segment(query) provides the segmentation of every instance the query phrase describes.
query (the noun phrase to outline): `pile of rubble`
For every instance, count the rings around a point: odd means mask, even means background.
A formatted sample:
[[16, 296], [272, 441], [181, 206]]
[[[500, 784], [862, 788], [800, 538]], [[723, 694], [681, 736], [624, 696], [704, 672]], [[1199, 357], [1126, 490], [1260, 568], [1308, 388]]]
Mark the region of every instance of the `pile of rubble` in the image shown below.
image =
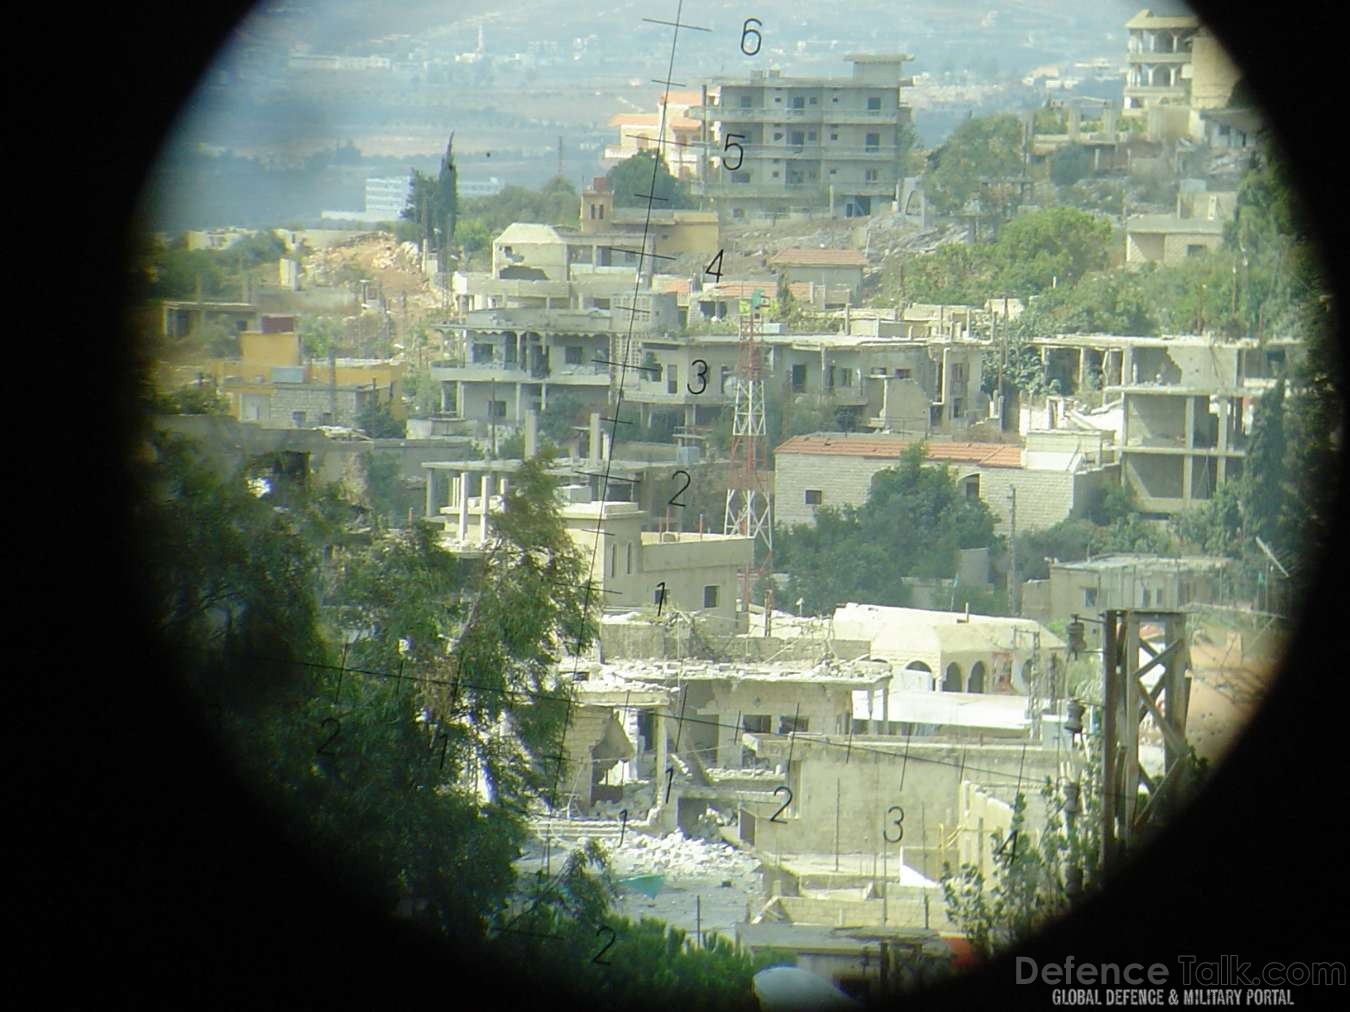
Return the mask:
[[671, 879], [701, 878], [732, 882], [737, 888], [752, 889], [758, 885], [757, 873], [761, 862], [728, 844], [705, 839], [688, 837], [678, 831], [665, 836], [655, 837], [633, 832], [627, 836], [622, 847], [609, 848], [614, 872], [620, 877], [643, 874], [662, 874]]

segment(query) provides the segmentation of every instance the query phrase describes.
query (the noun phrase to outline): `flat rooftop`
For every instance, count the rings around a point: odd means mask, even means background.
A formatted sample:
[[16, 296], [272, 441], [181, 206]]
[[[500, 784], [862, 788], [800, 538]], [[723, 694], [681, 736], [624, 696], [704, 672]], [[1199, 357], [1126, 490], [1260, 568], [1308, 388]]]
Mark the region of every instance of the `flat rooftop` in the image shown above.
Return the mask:
[[[892, 460], [918, 441], [900, 436], [828, 434], [818, 433], [793, 437], [775, 449], [775, 454], [796, 454], [858, 457]], [[1021, 447], [1007, 444], [928, 441], [927, 460], [971, 464], [988, 467], [1023, 468]]]

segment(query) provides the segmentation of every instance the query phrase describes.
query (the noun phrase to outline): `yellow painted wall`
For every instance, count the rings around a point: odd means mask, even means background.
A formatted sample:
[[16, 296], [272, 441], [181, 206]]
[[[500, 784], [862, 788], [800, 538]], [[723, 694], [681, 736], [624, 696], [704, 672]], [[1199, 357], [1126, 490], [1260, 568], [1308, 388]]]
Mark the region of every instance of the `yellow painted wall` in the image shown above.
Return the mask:
[[263, 333], [255, 331], [245, 331], [240, 336], [241, 357], [246, 366], [281, 366], [301, 364], [299, 335], [293, 332], [271, 333]]

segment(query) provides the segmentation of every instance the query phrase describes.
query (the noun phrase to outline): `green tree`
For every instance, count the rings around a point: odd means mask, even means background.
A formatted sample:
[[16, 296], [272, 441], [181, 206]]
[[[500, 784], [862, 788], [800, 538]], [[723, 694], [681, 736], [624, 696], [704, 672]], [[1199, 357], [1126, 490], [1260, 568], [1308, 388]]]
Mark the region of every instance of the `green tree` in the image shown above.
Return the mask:
[[961, 211], [973, 198], [979, 198], [986, 212], [1005, 218], [1019, 200], [1019, 185], [1009, 182], [1022, 174], [1022, 125], [1014, 114], [998, 114], [992, 116], [968, 119], [957, 128], [933, 156], [934, 166], [928, 175], [925, 188], [942, 213], [952, 214]]
[[1180, 541], [1204, 554], [1239, 559], [1243, 553], [1243, 515], [1239, 490], [1240, 482], [1226, 481], [1218, 484], [1211, 499], [1178, 514], [1172, 521], [1173, 530]]
[[1061, 284], [1072, 285], [1089, 273], [1102, 270], [1107, 266], [1112, 233], [1109, 223], [1099, 216], [1068, 207], [1056, 207], [1020, 215], [1003, 226], [992, 248], [998, 287], [1019, 295], [1033, 295]]
[[1103, 333], [1151, 336], [1160, 332], [1158, 309], [1142, 279], [1151, 276], [1147, 270], [1140, 273], [1114, 271], [1091, 274], [1073, 283], [1059, 285], [1036, 295], [1012, 327], [1016, 335], [1029, 337], [1077, 333]]
[[1005, 838], [993, 833], [994, 863], [988, 880], [975, 864], [967, 864], [955, 871], [946, 863], [941, 881], [948, 915], [983, 957], [988, 958], [1027, 939], [1065, 913], [1078, 890], [1089, 891], [1099, 886], [1100, 814], [1100, 787], [1096, 764], [1089, 758], [1079, 785], [1080, 813], [1072, 817], [1065, 814], [1048, 779], [1040, 791], [1047, 812], [1039, 832], [1032, 832], [1027, 825], [1027, 797], [1019, 790], [1014, 799], [1010, 830]]
[[1090, 152], [1084, 145], [1070, 144], [1054, 153], [1049, 160], [1049, 171], [1051, 180], [1058, 186], [1070, 186], [1092, 175], [1092, 157]]
[[670, 173], [663, 156], [654, 151], [641, 151], [612, 167], [606, 175], [614, 197], [616, 207], [648, 207], [648, 194], [655, 198], [651, 203], [652, 207], [663, 210], [695, 208], [697, 204], [684, 182], [676, 179]]
[[356, 427], [372, 438], [404, 438], [406, 434], [406, 421], [394, 418], [389, 402], [370, 398], [356, 414]]
[[425, 920], [444, 934], [479, 937], [508, 906], [517, 887], [511, 863], [519, 853], [525, 807], [551, 790], [555, 771], [548, 759], [557, 749], [571, 696], [554, 674], [561, 648], [584, 649], [595, 631], [584, 590], [588, 569], [557, 513], [550, 480], [539, 462], [518, 471], [486, 558], [472, 568], [442, 549], [430, 524], [362, 539], [347, 532], [349, 507], [332, 493], [250, 482], [247, 470], [221, 477], [187, 441], [154, 433], [153, 458], [141, 463], [148, 494], [141, 512], [150, 588], [168, 644], [181, 656], [195, 688], [219, 713], [221, 729], [239, 762], [276, 803], [283, 831], [313, 845], [316, 858], [390, 908], [404, 895], [426, 901]]
[[998, 548], [1002, 543], [995, 537], [993, 517], [984, 501], [961, 495], [947, 467], [925, 464], [926, 447], [919, 443], [904, 450], [896, 467], [879, 471], [873, 478], [867, 501], [862, 507], [820, 508], [814, 527], [803, 525], [775, 533], [776, 565], [789, 575], [789, 599], [802, 598], [807, 612], [822, 615], [848, 600], [887, 605], [906, 605], [908, 594], [899, 577], [951, 578], [955, 575], [958, 549], [987, 547]]
[[1284, 430], [1285, 384], [1282, 377], [1276, 385], [1262, 395], [1256, 406], [1241, 485], [1240, 500], [1246, 535], [1259, 537], [1278, 552], [1287, 547], [1285, 515], [1287, 493], [1286, 464], [1287, 449]]

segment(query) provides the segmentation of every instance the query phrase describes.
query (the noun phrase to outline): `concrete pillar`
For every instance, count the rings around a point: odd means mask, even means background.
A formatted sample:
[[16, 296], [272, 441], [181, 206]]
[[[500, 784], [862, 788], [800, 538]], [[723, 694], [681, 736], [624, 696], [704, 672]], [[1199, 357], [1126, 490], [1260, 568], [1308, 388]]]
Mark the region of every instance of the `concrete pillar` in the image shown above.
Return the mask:
[[505, 506], [506, 498], [509, 491], [509, 476], [503, 475], [500, 480], [500, 489], [499, 493], [503, 501], [503, 509]]
[[457, 410], [456, 412], [457, 416], [462, 418], [466, 417], [465, 388], [463, 381], [457, 381], [456, 385], [457, 391]]
[[479, 537], [479, 544], [485, 544], [487, 539], [487, 532], [489, 517], [489, 502], [492, 488], [493, 476], [488, 472], [484, 472], [482, 480], [480, 499], [481, 511], [481, 519]]
[[653, 732], [655, 751], [655, 767], [653, 776], [654, 792], [654, 802], [658, 807], [665, 801], [666, 785], [667, 747], [666, 736], [666, 723], [664, 710], [658, 708], [653, 710]]
[[435, 469], [427, 468], [425, 470], [427, 478], [425, 504], [425, 516], [430, 517], [435, 516], [436, 512], [436, 498], [435, 493], [436, 473]]
[[601, 432], [600, 413], [593, 411], [590, 415], [589, 430], [589, 446], [588, 459], [594, 464], [598, 465], [601, 459]]
[[1084, 346], [1079, 349], [1079, 355], [1078, 374], [1076, 382], [1076, 389], [1081, 392], [1085, 386], [1087, 374], [1087, 348]]
[[457, 501], [458, 513], [458, 539], [461, 543], [465, 541], [467, 537], [468, 500], [468, 481], [469, 475], [467, 471], [461, 471], [458, 478], [458, 497]]
[[1071, 141], [1076, 141], [1080, 132], [1081, 114], [1080, 110], [1075, 106], [1070, 106], [1067, 112], [1067, 131]]
[[515, 411], [514, 418], [518, 423], [523, 419], [522, 400], [522, 384], [518, 382], [515, 385]]
[[525, 417], [524, 440], [524, 455], [526, 459], [533, 457], [538, 451], [538, 412], [531, 408], [526, 411]]

